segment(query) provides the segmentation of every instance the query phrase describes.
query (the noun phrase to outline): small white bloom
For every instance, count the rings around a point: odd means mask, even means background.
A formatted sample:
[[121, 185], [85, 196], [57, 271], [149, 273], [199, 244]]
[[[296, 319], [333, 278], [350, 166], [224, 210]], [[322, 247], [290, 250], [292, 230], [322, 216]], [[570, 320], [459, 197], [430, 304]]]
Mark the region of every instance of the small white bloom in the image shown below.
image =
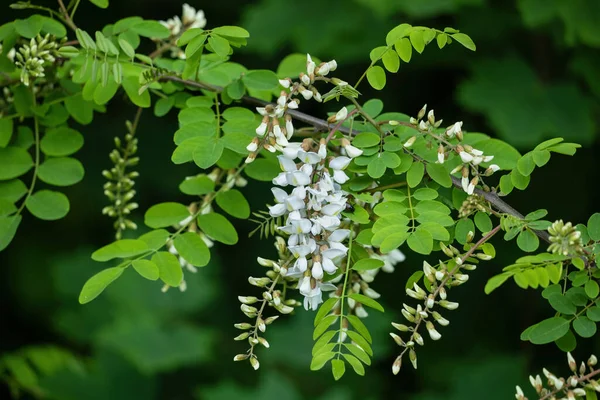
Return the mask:
[[249, 152], [255, 152], [257, 149], [258, 148], [257, 143], [256, 143], [253, 141], [248, 144], [246, 148]]
[[309, 54], [307, 54], [307, 74], [309, 75], [313, 75], [316, 65]]
[[361, 150], [352, 145], [348, 145], [344, 147], [344, 149], [346, 152], [347, 156], [351, 158], [355, 158], [360, 156], [363, 154], [363, 150]]
[[279, 84], [285, 88], [286, 88], [286, 89], [290, 87], [290, 81], [287, 79], [281, 79], [280, 81], [279, 79]]
[[260, 136], [261, 137], [265, 135], [267, 128], [267, 123], [265, 122], [261, 122], [259, 126], [256, 129], [256, 134]]
[[464, 151], [461, 151], [459, 154], [463, 163], [468, 163], [472, 161], [473, 161], [473, 156], [470, 154]]
[[445, 160], [445, 157], [443, 152], [441, 153], [439, 152], [437, 153], [438, 163], [443, 164]]
[[311, 269], [311, 273], [314, 278], [318, 280], [322, 279], [324, 274], [323, 273], [323, 269], [320, 262], [316, 261], [318, 262], [314, 262], [312, 267]]
[[343, 170], [349, 165], [352, 160], [350, 158], [342, 156], [339, 156], [330, 161], [329, 166], [331, 168], [335, 170]]
[[469, 192], [468, 191], [469, 180], [468, 177], [462, 177], [461, 182], [462, 187], [465, 192]]
[[316, 164], [321, 161], [322, 158], [317, 153], [313, 152], [307, 152], [303, 150], [299, 150], [297, 155], [300, 160], [301, 161], [306, 164]]
[[341, 121], [346, 119], [348, 115], [348, 111], [346, 107], [342, 107], [335, 115], [335, 117], [334, 122]]

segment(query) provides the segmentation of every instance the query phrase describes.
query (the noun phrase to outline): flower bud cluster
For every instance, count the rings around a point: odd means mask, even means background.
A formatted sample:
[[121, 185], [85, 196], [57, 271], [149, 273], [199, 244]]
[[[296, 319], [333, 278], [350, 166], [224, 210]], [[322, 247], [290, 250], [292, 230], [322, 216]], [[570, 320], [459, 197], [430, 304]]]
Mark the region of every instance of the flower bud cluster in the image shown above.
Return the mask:
[[115, 147], [109, 155], [114, 166], [109, 170], [105, 170], [101, 173], [109, 181], [104, 184], [104, 195], [113, 203], [103, 208], [102, 213], [110, 217], [115, 218], [114, 227], [116, 231], [116, 240], [121, 239], [123, 231], [127, 229], [137, 229], [137, 225], [132, 221], [128, 217], [132, 211], [138, 208], [138, 203], [130, 201], [134, 198], [136, 192], [133, 188], [135, 184], [134, 179], [140, 175], [137, 171], [129, 171], [130, 168], [136, 166], [139, 162], [139, 157], [133, 157], [137, 151], [137, 139], [133, 136], [131, 128], [130, 133], [126, 133], [123, 144], [120, 138], [114, 137]]
[[459, 209], [459, 213], [458, 217], [463, 218], [467, 217], [477, 212], [482, 212], [489, 213], [490, 208], [489, 202], [487, 202], [483, 196], [476, 194], [469, 195], [464, 201]]
[[[459, 303], [448, 300], [447, 288], [459, 286], [467, 282], [469, 278], [467, 271], [475, 271], [477, 259], [490, 259], [491, 257], [483, 253], [476, 253], [476, 249], [463, 254], [453, 246], [447, 246], [440, 242], [441, 249], [450, 259], [446, 262], [441, 261], [435, 266], [430, 265], [427, 261], [423, 261], [423, 286], [414, 281], [413, 286], [406, 289], [406, 295], [421, 302], [414, 307], [404, 304], [401, 312], [407, 323], [392, 323], [393, 327], [401, 333], [409, 332], [408, 340], [402, 339], [400, 335], [395, 333], [390, 333], [395, 342], [404, 349], [391, 366], [394, 374], [398, 373], [401, 367], [403, 356], [408, 353], [410, 362], [416, 370], [417, 367], [417, 357], [415, 349], [416, 345], [424, 345], [425, 339], [418, 330], [424, 325], [428, 336], [431, 340], [439, 340], [442, 336], [437, 329], [437, 326], [447, 326], [450, 322], [437, 310], [441, 308], [447, 310], [454, 310], [459, 307]], [[466, 263], [472, 259], [474, 263]]]
[[34, 38], [32, 38], [28, 44], [24, 44], [15, 54], [16, 61], [15, 64], [21, 68], [21, 81], [25, 86], [29, 86], [30, 78], [45, 77], [44, 65], [47, 63], [53, 63], [57, 55], [57, 51], [59, 44], [52, 35], [47, 34], [43, 37], [39, 34]]
[[263, 148], [271, 152], [284, 151], [294, 133], [294, 127], [289, 110], [297, 109], [300, 102], [298, 95], [302, 96], [306, 101], [312, 98], [319, 102], [323, 101], [321, 95], [314, 85], [315, 79], [326, 75], [337, 68], [337, 64], [334, 60], [316, 65], [308, 53], [307, 56], [306, 73], [300, 73], [299, 82], [294, 82], [289, 78], [280, 80], [280, 85], [285, 89], [281, 91], [275, 106], [270, 104], [263, 107], [258, 107], [257, 112], [264, 117], [256, 130], [256, 137], [246, 146], [249, 153], [245, 163], [251, 163], [256, 157], [259, 150]]
[[265, 277], [249, 277], [248, 280], [251, 285], [261, 288], [263, 292], [261, 298], [253, 296], [237, 296], [240, 303], [240, 308], [245, 315], [254, 320], [254, 323], [238, 323], [234, 325], [237, 329], [245, 331], [233, 339], [238, 341], [248, 340], [250, 347], [245, 354], [239, 354], [234, 357], [234, 361], [248, 360], [255, 370], [259, 368], [259, 363], [255, 351], [255, 346], [259, 344], [267, 348], [270, 346], [266, 339], [262, 336], [266, 331], [268, 326], [277, 319], [278, 315], [265, 318], [263, 314], [266, 306], [273, 308], [281, 314], [290, 314], [300, 303], [293, 299], [285, 299], [285, 291], [276, 289], [276, 285], [282, 283], [285, 278], [283, 273], [287, 271], [287, 267], [294, 259], [287, 250], [284, 239], [277, 236], [275, 245], [281, 260], [287, 260], [280, 266], [279, 262], [259, 257], [257, 260], [260, 265], [269, 268]]
[[[595, 355], [591, 355], [586, 362], [581, 362], [579, 366], [569, 351], [567, 354], [567, 360], [569, 368], [573, 374], [567, 378], [558, 377], [545, 368], [543, 369], [543, 373], [547, 380], [547, 387], [545, 387], [540, 375], [533, 376], [529, 376], [530, 383], [535, 391], [538, 398], [549, 399], [564, 399], [573, 400], [581, 398], [586, 398], [586, 390], [600, 392], [600, 383], [593, 378], [600, 373], [600, 370], [593, 369], [598, 360]], [[518, 400], [527, 400], [522, 389], [517, 385], [515, 397]]]
[[[298, 287], [304, 298], [304, 308], [316, 310], [322, 301], [322, 291], [335, 290], [334, 284], [322, 282], [326, 274], [336, 274], [340, 262], [346, 257], [348, 249], [344, 243], [349, 237], [350, 229], [342, 229], [341, 212], [345, 210], [347, 202], [347, 195], [339, 186], [349, 179], [344, 170], [352, 160], [344, 156], [327, 158], [326, 144], [323, 139], [318, 146], [311, 139], [307, 139], [301, 144], [291, 143], [278, 158], [282, 172], [273, 179], [273, 184], [279, 187], [271, 188], [277, 204], [269, 207], [269, 212], [272, 217], [285, 217], [285, 225], [277, 228], [288, 236], [287, 245], [289, 250], [295, 258], [292, 268], [286, 271], [284, 276], [298, 279]], [[293, 187], [290, 194], [280, 187]]]
[[570, 222], [565, 223], [561, 220], [556, 220], [548, 229], [551, 244], [548, 248], [549, 252], [566, 256], [571, 255], [583, 254], [583, 244], [581, 238], [581, 232], [576, 229]]
[[[491, 164], [482, 175], [479, 171], [479, 164], [484, 163], [488, 163], [494, 159], [494, 155], [484, 155], [483, 151], [476, 149], [469, 145], [464, 144], [453, 145], [449, 140], [456, 139], [461, 143], [464, 138], [462, 130], [462, 121], [456, 122], [445, 130], [443, 134], [438, 135], [435, 130], [441, 125], [442, 120], [436, 121], [433, 109], [427, 113], [427, 105], [424, 105], [422, 109], [418, 112], [417, 118], [411, 117], [410, 122], [414, 128], [423, 134], [427, 134], [438, 141], [437, 154], [437, 163], [442, 164], [447, 160], [451, 151], [455, 153], [461, 158], [461, 163], [450, 174], [461, 172], [462, 177], [461, 181], [463, 190], [469, 195], [473, 194], [475, 188], [480, 182], [480, 176], [489, 176], [500, 169], [499, 165]], [[404, 145], [405, 148], [410, 148], [418, 137], [412, 136]], [[428, 116], [424, 119], [426, 112]]]

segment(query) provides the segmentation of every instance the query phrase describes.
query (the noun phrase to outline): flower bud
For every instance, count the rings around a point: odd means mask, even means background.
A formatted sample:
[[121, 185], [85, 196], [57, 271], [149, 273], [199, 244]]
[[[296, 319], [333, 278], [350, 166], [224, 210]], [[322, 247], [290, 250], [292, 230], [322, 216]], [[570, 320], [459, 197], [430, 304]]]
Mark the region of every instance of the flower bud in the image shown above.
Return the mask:
[[401, 367], [401, 363], [402, 359], [401, 356], [398, 356], [394, 362], [392, 366], [392, 371], [394, 375], [397, 375], [399, 372]]
[[399, 324], [394, 322], [392, 322], [392, 326], [396, 329], [402, 332], [406, 332], [410, 331], [410, 328], [407, 326], [403, 324]]
[[454, 310], [458, 308], [459, 304], [459, 303], [445, 300], [441, 300], [438, 304], [442, 307], [447, 309], [450, 310]]
[[254, 370], [258, 370], [260, 365], [259, 362], [255, 356], [254, 356], [250, 358], [250, 363]]
[[414, 369], [417, 369], [417, 356], [415, 351], [413, 350], [415, 349], [411, 349], [409, 352], [409, 359]]
[[245, 360], [250, 356], [247, 354], [238, 354], [234, 357], [234, 361], [240, 361]]
[[425, 104], [419, 111], [417, 117], [419, 120], [424, 117], [427, 109], [427, 104]]
[[394, 340], [398, 346], [405, 347], [405, 344], [403, 340], [398, 335], [394, 333], [390, 333], [390, 335]]

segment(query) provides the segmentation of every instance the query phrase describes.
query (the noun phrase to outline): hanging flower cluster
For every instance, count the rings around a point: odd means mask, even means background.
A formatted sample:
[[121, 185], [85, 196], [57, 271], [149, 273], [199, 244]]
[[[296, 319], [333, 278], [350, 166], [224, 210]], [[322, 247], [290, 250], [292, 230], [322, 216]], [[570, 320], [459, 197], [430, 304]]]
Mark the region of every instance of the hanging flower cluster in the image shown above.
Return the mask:
[[43, 37], [38, 34], [35, 38], [32, 38], [28, 44], [24, 44], [15, 54], [16, 60], [15, 64], [21, 68], [21, 81], [25, 86], [29, 86], [30, 80], [39, 77], [45, 77], [44, 65], [49, 64], [54, 62], [57, 55], [57, 51], [59, 44], [52, 35], [47, 34]]
[[[348, 249], [344, 244], [350, 233], [350, 229], [342, 229], [340, 214], [346, 208], [347, 198], [340, 185], [349, 179], [344, 170], [352, 160], [344, 156], [327, 159], [326, 146], [324, 139], [318, 146], [318, 151], [312, 151], [313, 144], [310, 139], [305, 141], [298, 147], [289, 145], [283, 154], [278, 157], [282, 171], [272, 182], [278, 187], [271, 188], [277, 203], [268, 210], [272, 217], [285, 217], [285, 225], [277, 229], [289, 235], [287, 242], [288, 248], [295, 258], [294, 265], [285, 272], [285, 276], [298, 278], [298, 287], [304, 298], [304, 308], [315, 310], [322, 301], [322, 292], [336, 288], [333, 284], [322, 282], [326, 272], [331, 275], [336, 273], [340, 261], [347, 255]], [[279, 187], [294, 187], [289, 193]]]

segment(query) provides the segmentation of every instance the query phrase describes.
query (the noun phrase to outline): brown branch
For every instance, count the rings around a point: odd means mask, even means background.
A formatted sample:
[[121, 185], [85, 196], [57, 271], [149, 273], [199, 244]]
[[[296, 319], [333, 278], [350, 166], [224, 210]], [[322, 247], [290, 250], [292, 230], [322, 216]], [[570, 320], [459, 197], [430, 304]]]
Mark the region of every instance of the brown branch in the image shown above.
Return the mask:
[[65, 22], [73, 31], [77, 30], [77, 26], [75, 25], [68, 12], [63, 2], [63, 0], [57, 0], [62, 14], [63, 14], [65, 21]]
[[[320, 119], [296, 110], [288, 110], [287, 112], [296, 120], [312, 126], [316, 131], [329, 132], [333, 129], [346, 134], [355, 134], [360, 132], [354, 131], [342, 126], [337, 127], [333, 124], [328, 123], [326, 120]], [[483, 197], [497, 209], [502, 212], [513, 216], [520, 219], [525, 218], [522, 214], [500, 198], [498, 193], [488, 192], [475, 188], [474, 193]], [[180, 83], [188, 86], [213, 92], [221, 93], [224, 89], [219, 86], [201, 82], [186, 80], [176, 76], [167, 75], [159, 77], [159, 80], [171, 81]], [[245, 103], [256, 106], [263, 107], [270, 103], [260, 99], [246, 95], [240, 99]], [[547, 231], [533, 230], [536, 235], [543, 240], [549, 243], [549, 235]], [[451, 176], [453, 185], [459, 188], [463, 188], [459, 178]]]

